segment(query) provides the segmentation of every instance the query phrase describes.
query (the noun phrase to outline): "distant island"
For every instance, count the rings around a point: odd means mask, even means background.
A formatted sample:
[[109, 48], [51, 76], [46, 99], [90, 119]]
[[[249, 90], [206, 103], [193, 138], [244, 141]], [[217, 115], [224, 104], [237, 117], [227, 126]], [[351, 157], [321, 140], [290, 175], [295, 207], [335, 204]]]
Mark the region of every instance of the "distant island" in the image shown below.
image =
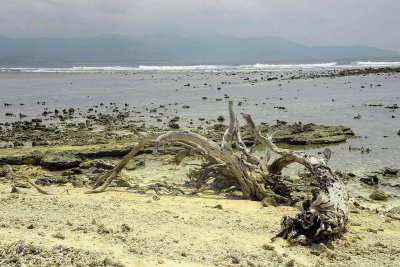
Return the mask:
[[36, 38], [16, 39], [0, 36], [0, 65], [12, 65], [81, 64], [128, 64], [133, 65], [141, 63], [174, 64], [181, 64], [194, 62], [199, 63], [242, 62], [305, 61], [319, 61], [332, 59], [367, 58], [381, 58], [400, 57], [398, 52], [377, 48], [365, 46], [307, 46], [279, 37], [263, 37], [243, 38], [223, 36], [194, 36], [188, 37], [169, 35], [130, 36], [112, 35], [102, 35], [97, 37], [83, 38]]

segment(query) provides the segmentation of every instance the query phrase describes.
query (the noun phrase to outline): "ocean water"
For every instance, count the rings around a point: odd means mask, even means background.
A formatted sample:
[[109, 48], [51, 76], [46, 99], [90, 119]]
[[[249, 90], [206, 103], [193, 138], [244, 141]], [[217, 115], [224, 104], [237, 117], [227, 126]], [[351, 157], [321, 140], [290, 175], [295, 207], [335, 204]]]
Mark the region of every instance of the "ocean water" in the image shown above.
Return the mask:
[[[400, 62], [358, 62], [342, 65], [333, 62], [316, 64], [270, 65], [261, 64], [230, 66], [213, 65], [187, 66], [86, 67], [34, 68], [0, 68], [0, 123], [19, 120], [18, 113], [28, 114], [27, 120], [40, 117], [44, 109], [53, 110], [73, 107], [84, 114], [92, 105], [107, 104], [114, 101], [122, 110], [129, 103], [128, 110], [142, 113], [132, 113], [132, 120], [142, 120], [144, 124], [163, 126], [174, 116], [178, 115], [182, 118], [179, 123], [184, 128], [192, 123], [204, 127], [210, 126], [197, 119], [202, 118], [216, 120], [219, 115], [228, 116], [227, 103], [228, 97], [236, 104], [241, 100], [242, 106], [235, 105], [235, 111], [251, 114], [257, 123], [274, 124], [277, 119], [289, 122], [317, 123], [327, 125], [343, 125], [351, 127], [358, 138], [331, 147], [333, 154], [330, 164], [334, 168], [355, 173], [361, 176], [388, 166], [400, 168], [400, 136], [396, 135], [400, 128], [400, 109], [385, 108], [395, 104], [400, 105], [400, 74], [375, 74], [334, 78], [328, 78], [284, 80], [267, 80], [267, 78], [286, 78], [297, 74], [318, 73], [353, 68], [400, 66]], [[149, 110], [165, 104], [162, 116], [163, 122], [159, 123]], [[370, 148], [371, 152], [363, 155], [358, 151], [349, 151], [349, 146]], [[357, 193], [370, 190], [355, 184]], [[317, 153], [323, 149], [311, 148], [311, 153]], [[107, 112], [107, 107], [99, 107], [100, 111]], [[182, 109], [183, 105], [190, 105], [189, 109]], [[273, 107], [284, 106], [284, 111]], [[11, 112], [15, 117], [4, 116]]]
[[151, 65], [127, 66], [84, 66], [62, 67], [0, 67], [0, 72], [9, 72], [11, 71], [20, 72], [63, 73], [75, 73], [114, 72], [139, 71], [137, 72], [148, 71], [175, 72], [190, 71], [188, 72], [201, 71], [240, 71], [244, 72], [251, 71], [266, 71], [299, 70], [312, 70], [316, 71], [330, 69], [345, 69], [375, 67], [400, 67], [400, 62], [392, 61], [393, 62], [354, 61], [356, 62], [340, 63], [336, 62], [320, 63], [296, 64], [263, 64], [259, 63], [248, 65], [238, 64], [240, 65], [177, 65], [173, 66]]

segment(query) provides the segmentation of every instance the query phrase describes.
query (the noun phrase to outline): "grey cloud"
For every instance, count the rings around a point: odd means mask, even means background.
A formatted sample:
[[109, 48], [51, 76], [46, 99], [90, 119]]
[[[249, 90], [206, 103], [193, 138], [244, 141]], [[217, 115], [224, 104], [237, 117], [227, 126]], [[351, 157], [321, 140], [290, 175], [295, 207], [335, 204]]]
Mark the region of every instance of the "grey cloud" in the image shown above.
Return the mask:
[[400, 1], [396, 0], [287, 0], [131, 0], [37, 0], [33, 1], [13, 0], [0, 0], [0, 34], [11, 37], [72, 36], [90, 36], [104, 34], [114, 34], [137, 35], [160, 33], [169, 33], [185, 35], [215, 34], [241, 36], [280, 36], [309, 45], [331, 44], [340, 45], [362, 44], [400, 51], [400, 33], [398, 26], [400, 15]]

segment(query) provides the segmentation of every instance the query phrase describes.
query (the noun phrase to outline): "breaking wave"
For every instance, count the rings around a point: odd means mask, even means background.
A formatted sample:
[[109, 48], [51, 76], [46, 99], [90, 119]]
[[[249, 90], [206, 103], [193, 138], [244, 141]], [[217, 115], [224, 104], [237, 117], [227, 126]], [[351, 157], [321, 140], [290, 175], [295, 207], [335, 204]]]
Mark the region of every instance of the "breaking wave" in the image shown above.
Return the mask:
[[151, 65], [129, 66], [91, 66], [69, 67], [43, 68], [0, 68], [0, 72], [20, 72], [43, 73], [90, 73], [113, 72], [143, 72], [147, 71], [162, 72], [180, 72], [217, 71], [253, 71], [257, 70], [261, 71], [298, 70], [314, 70], [333, 69], [356, 68], [366, 68], [373, 67], [371, 68], [384, 67], [400, 67], [400, 62], [383, 62], [363, 61], [359, 61], [348, 64], [339, 64], [335, 62], [308, 64], [263, 64], [259, 63], [251, 65], [175, 65], [165, 66]]
[[400, 62], [379, 62], [365, 61], [361, 61], [357, 62], [358, 67], [359, 66], [366, 67], [395, 67], [400, 66]]

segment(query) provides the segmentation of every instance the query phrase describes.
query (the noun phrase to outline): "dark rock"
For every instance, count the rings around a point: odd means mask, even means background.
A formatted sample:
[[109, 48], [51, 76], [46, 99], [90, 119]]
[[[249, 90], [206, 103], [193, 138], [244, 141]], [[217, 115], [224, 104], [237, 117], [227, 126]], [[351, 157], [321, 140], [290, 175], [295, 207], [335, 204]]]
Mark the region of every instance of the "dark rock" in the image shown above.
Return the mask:
[[363, 147], [357, 147], [349, 146], [349, 151], [360, 151], [362, 155], [363, 154], [365, 153], [367, 154], [371, 152], [372, 150], [370, 148], [366, 148], [362, 146]]
[[4, 156], [0, 157], [0, 161], [11, 165], [39, 165], [43, 156], [43, 153], [37, 151], [33, 151], [33, 152], [28, 154], [15, 156]]
[[93, 167], [103, 169], [113, 169], [115, 164], [112, 163], [108, 161], [100, 159], [95, 159], [89, 164]]
[[13, 143], [14, 147], [22, 147], [25, 145], [21, 142], [17, 141]]
[[72, 174], [83, 174], [82, 170], [78, 168], [74, 168], [70, 170], [74, 173]]
[[382, 201], [386, 201], [388, 199], [388, 195], [384, 192], [380, 190], [377, 190], [373, 191], [369, 197], [374, 200]]
[[231, 256], [232, 264], [239, 264], [240, 262], [240, 261], [239, 257], [238, 257], [234, 255]]
[[213, 129], [218, 131], [222, 131], [224, 132], [228, 127], [228, 126], [221, 124], [215, 124], [214, 126], [213, 124]]
[[168, 125], [171, 129], [179, 129], [180, 127], [178, 123], [174, 122], [171, 121]]
[[123, 224], [121, 225], [122, 231], [123, 232], [130, 232], [131, 230], [131, 229], [127, 224]]
[[217, 119], [218, 121], [223, 122], [225, 119], [221, 114]]
[[94, 149], [90, 149], [76, 153], [76, 156], [86, 158], [90, 158], [111, 157], [119, 157], [124, 156], [130, 152], [133, 148], [133, 146], [128, 146], [124, 147], [110, 148], [103, 147], [105, 148]]
[[77, 167], [82, 163], [82, 159], [72, 154], [68, 153], [46, 153], [42, 158], [40, 164], [52, 170], [57, 170], [71, 168]]
[[393, 106], [387, 106], [384, 108], [391, 109], [397, 109], [400, 107], [396, 104], [391, 105]]
[[387, 167], [383, 168], [380, 172], [383, 176], [395, 177], [400, 176], [400, 169], [393, 168]]
[[142, 167], [146, 165], [145, 162], [145, 160], [143, 159], [135, 159], [135, 161], [134, 161], [137, 167]]
[[365, 178], [360, 178], [360, 181], [366, 184], [371, 185], [377, 185], [379, 182], [379, 178], [375, 175], [371, 175], [373, 176], [363, 177]]
[[61, 176], [62, 177], [50, 176], [47, 176], [40, 178], [35, 181], [35, 184], [41, 186], [59, 185], [63, 185], [66, 184], [72, 180], [74, 180], [69, 177]]
[[17, 187], [13, 186], [11, 192], [9, 193], [16, 194], [20, 194], [21, 192]]
[[275, 250], [275, 247], [273, 245], [267, 244], [265, 244], [261, 247], [265, 250]]

